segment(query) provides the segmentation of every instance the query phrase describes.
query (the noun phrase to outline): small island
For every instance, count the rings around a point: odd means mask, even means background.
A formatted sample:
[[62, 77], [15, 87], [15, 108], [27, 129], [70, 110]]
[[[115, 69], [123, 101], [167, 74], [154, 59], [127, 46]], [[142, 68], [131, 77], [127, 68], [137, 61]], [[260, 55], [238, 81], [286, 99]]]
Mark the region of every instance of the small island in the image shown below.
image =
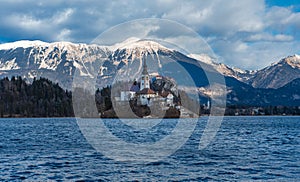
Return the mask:
[[117, 87], [114, 91], [115, 95], [111, 95], [111, 103], [107, 102], [110, 107], [105, 106], [106, 110], [101, 112], [101, 117], [106, 118], [170, 118], [179, 118], [181, 115], [181, 104], [180, 97], [178, 93], [177, 89], [175, 89], [176, 82], [170, 78], [159, 76], [161, 75], [156, 75], [152, 77], [149, 75], [146, 62], [144, 58], [143, 63], [143, 69], [139, 81], [135, 80], [127, 89], [124, 89], [124, 86], [119, 86], [125, 83], [118, 83]]

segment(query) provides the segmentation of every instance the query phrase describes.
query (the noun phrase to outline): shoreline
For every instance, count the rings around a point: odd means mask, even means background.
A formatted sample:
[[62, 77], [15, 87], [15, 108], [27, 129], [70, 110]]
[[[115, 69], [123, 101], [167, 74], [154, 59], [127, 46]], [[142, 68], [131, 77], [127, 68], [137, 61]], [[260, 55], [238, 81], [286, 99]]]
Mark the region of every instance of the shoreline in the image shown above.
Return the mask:
[[[46, 118], [53, 119], [61, 119], [59, 118], [66, 119], [78, 119], [76, 118], [85, 119], [139, 119], [137, 120], [146, 119], [195, 119], [198, 117], [188, 117], [170, 118], [154, 118], [156, 117], [150, 118], [113, 118], [115, 117], [110, 118], [92, 117], [65, 117], [61, 116], [63, 117], [0, 117], [0, 119], [36, 119], [48, 119]], [[231, 115], [223, 115], [225, 116], [216, 115], [212, 116], [208, 115], [201, 115], [201, 116], [197, 118], [206, 117], [300, 117], [300, 115], [237, 115], [239, 116]]]

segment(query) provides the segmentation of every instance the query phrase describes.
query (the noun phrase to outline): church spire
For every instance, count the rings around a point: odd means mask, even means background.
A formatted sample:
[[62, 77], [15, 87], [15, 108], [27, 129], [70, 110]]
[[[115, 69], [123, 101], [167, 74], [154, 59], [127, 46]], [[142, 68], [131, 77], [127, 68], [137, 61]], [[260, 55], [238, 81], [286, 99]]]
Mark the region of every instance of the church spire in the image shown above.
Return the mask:
[[142, 74], [144, 75], [148, 75], [147, 66], [145, 57], [143, 57], [143, 69]]
[[149, 75], [147, 69], [146, 59], [143, 57], [143, 68], [141, 77], [141, 81], [140, 90], [143, 90], [145, 88], [150, 88], [150, 82]]

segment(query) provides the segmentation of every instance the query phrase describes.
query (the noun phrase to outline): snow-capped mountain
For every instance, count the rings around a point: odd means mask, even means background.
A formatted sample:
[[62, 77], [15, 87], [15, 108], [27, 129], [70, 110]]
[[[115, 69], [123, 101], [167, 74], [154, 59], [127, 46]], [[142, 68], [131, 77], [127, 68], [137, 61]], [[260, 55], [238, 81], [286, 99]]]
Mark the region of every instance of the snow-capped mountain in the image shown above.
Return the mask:
[[[173, 78], [178, 82], [187, 87], [194, 86], [201, 87], [205, 87], [209, 85], [207, 74], [214, 75], [220, 75], [210, 64], [202, 63], [200, 68], [197, 60], [191, 58], [175, 50], [167, 48], [159, 43], [149, 40], [135, 40], [131, 39], [113, 46], [105, 46], [81, 44], [76, 44], [68, 42], [59, 42], [49, 43], [38, 41], [22, 41], [0, 45], [0, 74], [2, 77], [6, 76], [10, 77], [14, 75], [19, 75], [30, 81], [35, 77], [45, 77], [60, 84], [65, 89], [71, 89], [75, 72], [79, 72], [82, 77], [97, 78], [97, 83], [99, 87], [106, 86], [118, 80], [133, 80], [138, 79], [142, 70], [143, 60], [146, 59], [149, 73]], [[83, 83], [80, 79], [79, 83]]]
[[238, 68], [230, 67], [222, 63], [218, 63], [215, 58], [209, 56], [205, 54], [190, 54], [189, 57], [193, 58], [200, 61], [210, 65], [216, 70], [223, 75], [226, 76], [232, 77], [238, 80], [246, 83], [255, 75], [257, 71], [255, 71], [243, 70]]
[[[150, 66], [150, 70], [152, 66], [152, 73], [155, 69], [162, 68], [161, 58], [162, 59], [164, 59], [164, 55], [170, 55], [174, 53], [174, 50], [170, 49], [169, 49], [158, 43], [150, 40], [142, 40], [131, 39], [127, 40], [122, 43], [117, 44], [113, 46], [109, 46], [109, 48], [112, 52], [112, 53], [109, 57], [110, 61], [112, 61], [114, 65], [118, 65], [119, 69], [121, 66], [126, 65], [132, 68], [139, 68], [134, 72], [131, 70], [129, 70], [133, 73], [139, 73], [142, 69], [143, 59], [147, 59]], [[138, 66], [136, 65], [136, 61], [138, 62]]]
[[[76, 44], [68, 42], [60, 42], [48, 43], [40, 41], [20, 41], [12, 43], [0, 44], [0, 77], [9, 77], [18, 75], [30, 81], [35, 77], [45, 77], [60, 84], [64, 89], [71, 89], [75, 71], [82, 77], [97, 78], [98, 87], [105, 86], [119, 80], [134, 80], [138, 78], [142, 70], [143, 60], [147, 60], [148, 71], [154, 75], [161, 75], [174, 78], [184, 88], [191, 88], [191, 86], [196, 86], [205, 93], [209, 93], [206, 87], [210, 84], [206, 75], [216, 78], [221, 75], [225, 76], [229, 103], [237, 103], [241, 102], [247, 104], [264, 102], [269, 103], [279, 98], [273, 99], [274, 92], [271, 90], [257, 89], [252, 87], [267, 88], [278, 88], [283, 86], [300, 77], [300, 56], [296, 55], [288, 57], [268, 67], [258, 71], [245, 71], [237, 68], [233, 68], [221, 63], [216, 63], [216, 59], [203, 54], [201, 55], [186, 55], [153, 41], [149, 40], [129, 39], [121, 43], [116, 44], [112, 46], [105, 46], [82, 44]], [[269, 97], [260, 98], [265, 92]], [[249, 93], [249, 98], [245, 96], [245, 92]], [[295, 97], [297, 101], [297, 93], [294, 93]]]
[[253, 86], [257, 88], [279, 88], [298, 78], [300, 78], [300, 56], [298, 55], [292, 55], [294, 56], [289, 56], [283, 59], [276, 63], [274, 63], [270, 66], [258, 71], [257, 72], [254, 76], [254, 77], [250, 78], [249, 83]]
[[[93, 77], [98, 76], [102, 79], [108, 79], [102, 83], [103, 85], [111, 82], [117, 71], [125, 65], [132, 68], [131, 73], [133, 73], [132, 78], [136, 77], [142, 67], [142, 60], [144, 56], [148, 56], [152, 58], [152, 61], [149, 61], [149, 67], [153, 69], [157, 69], [157, 66], [161, 68], [160, 57], [164, 54], [171, 54], [172, 50], [165, 47], [155, 42], [148, 40], [143, 40], [130, 39], [112, 46], [105, 46], [82, 44], [76, 44], [68, 42], [58, 42], [50, 43], [39, 41], [19, 41], [11, 43], [0, 44], [0, 74], [2, 77], [6, 76], [19, 75], [30, 81], [35, 77], [46, 77], [66, 88], [71, 89], [72, 80], [75, 70], [79, 71], [80, 75], [83, 76]], [[99, 73], [99, 75], [95, 75], [94, 73]]]
[[100, 60], [106, 58], [111, 54], [110, 50], [106, 47], [96, 45], [78, 44], [67, 42], [60, 42], [48, 43], [40, 41], [17, 41], [19, 42], [8, 43], [0, 45], [0, 74], [2, 77], [6, 76], [19, 75], [29, 80], [29, 81], [36, 77], [46, 77], [52, 80], [52, 81], [60, 83], [65, 88], [70, 88], [72, 83], [72, 76], [74, 75], [75, 69], [79, 70], [80, 75], [85, 76], [92, 76], [89, 71], [90, 68], [99, 66], [96, 60]]
[[300, 56], [298, 55], [289, 56], [267, 67], [260, 70], [250, 71], [237, 68], [230, 67], [222, 63], [217, 63], [214, 58], [210, 57], [207, 55], [197, 55], [193, 54], [188, 56], [193, 58], [206, 63], [212, 66], [217, 71], [225, 76], [232, 77], [240, 81], [251, 85], [256, 88], [274, 88], [276, 89], [282, 87], [290, 82], [295, 79], [300, 78]]

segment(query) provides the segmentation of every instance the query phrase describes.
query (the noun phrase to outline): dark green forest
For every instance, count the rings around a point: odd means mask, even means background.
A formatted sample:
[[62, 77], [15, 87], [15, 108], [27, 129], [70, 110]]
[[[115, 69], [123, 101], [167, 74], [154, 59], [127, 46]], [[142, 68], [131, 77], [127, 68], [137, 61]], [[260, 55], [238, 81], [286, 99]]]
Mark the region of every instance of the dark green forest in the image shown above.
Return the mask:
[[[20, 77], [13, 77], [10, 79], [6, 77], [0, 80], [0, 117], [74, 117], [74, 114], [72, 102], [72, 92], [61, 88], [58, 84], [51, 81], [45, 78], [34, 79], [32, 83], [28, 83]], [[225, 115], [300, 115], [300, 106], [257, 106], [249, 105], [251, 106], [239, 105], [227, 105]], [[98, 89], [95, 94], [95, 99], [99, 115], [99, 117], [103, 117], [103, 113], [112, 109], [111, 92], [111, 87], [108, 86], [100, 90]], [[200, 110], [201, 115], [206, 115], [210, 113], [210, 108], [206, 108], [203, 104]], [[184, 92], [180, 92], [180, 96], [185, 100], [189, 100]], [[188, 102], [186, 108], [198, 108], [193, 106], [192, 102]], [[87, 93], [83, 92], [83, 94], [90, 94], [92, 93]]]
[[72, 94], [70, 91], [64, 90], [58, 85], [45, 78], [35, 79], [33, 80], [32, 84], [29, 84], [24, 80], [20, 77], [13, 77], [9, 80], [7, 77], [0, 80], [0, 117], [70, 117], [74, 116], [72, 105]]

